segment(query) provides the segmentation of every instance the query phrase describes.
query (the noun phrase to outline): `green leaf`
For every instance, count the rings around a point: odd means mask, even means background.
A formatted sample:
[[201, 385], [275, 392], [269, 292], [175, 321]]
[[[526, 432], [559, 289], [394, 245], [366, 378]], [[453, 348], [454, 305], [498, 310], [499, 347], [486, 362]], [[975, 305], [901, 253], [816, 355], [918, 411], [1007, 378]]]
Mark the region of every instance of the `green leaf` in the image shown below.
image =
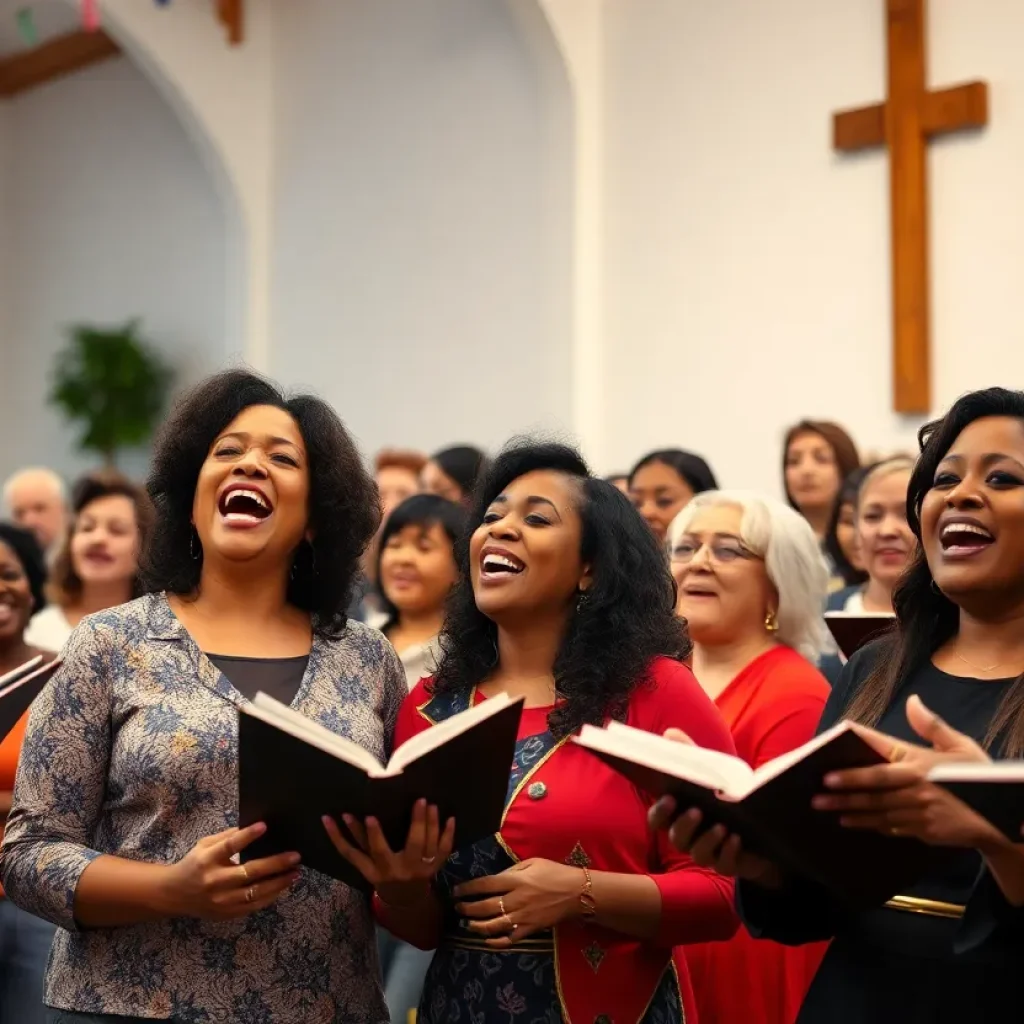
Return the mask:
[[113, 462], [120, 449], [141, 446], [149, 440], [162, 416], [174, 377], [173, 370], [141, 339], [138, 321], [132, 321], [120, 328], [102, 328], [89, 325], [76, 325], [70, 331], [69, 345], [57, 356], [49, 398], [79, 430], [78, 445], [82, 450], [99, 453], [108, 461]]

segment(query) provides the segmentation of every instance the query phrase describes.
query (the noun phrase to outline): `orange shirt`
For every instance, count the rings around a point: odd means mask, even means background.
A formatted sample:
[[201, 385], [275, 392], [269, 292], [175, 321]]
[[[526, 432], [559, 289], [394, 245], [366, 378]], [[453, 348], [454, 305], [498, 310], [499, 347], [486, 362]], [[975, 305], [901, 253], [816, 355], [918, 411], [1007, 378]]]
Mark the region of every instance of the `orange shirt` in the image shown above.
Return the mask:
[[[14, 787], [17, 766], [30, 712], [26, 712], [0, 744], [0, 792], [11, 792]], [[0, 840], [3, 835], [3, 824], [0, 820]], [[0, 886], [0, 897], [3, 897], [3, 890]]]

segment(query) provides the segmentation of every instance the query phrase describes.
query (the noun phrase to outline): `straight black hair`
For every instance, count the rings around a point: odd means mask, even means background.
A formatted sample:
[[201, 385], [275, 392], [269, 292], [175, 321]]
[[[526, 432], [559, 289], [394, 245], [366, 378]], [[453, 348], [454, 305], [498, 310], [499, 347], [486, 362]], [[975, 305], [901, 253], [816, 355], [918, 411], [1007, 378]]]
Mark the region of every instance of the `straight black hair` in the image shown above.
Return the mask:
[[718, 489], [718, 484], [715, 475], [706, 460], [694, 453], [680, 449], [664, 449], [651, 452], [638, 461], [631, 471], [628, 478], [630, 486], [638, 471], [651, 464], [663, 464], [673, 469], [695, 494]]
[[452, 545], [452, 555], [454, 560], [454, 547], [466, 530], [467, 514], [463, 506], [436, 495], [428, 494], [417, 494], [408, 498], [395, 507], [386, 519], [377, 542], [375, 576], [381, 609], [387, 617], [382, 629], [386, 633], [398, 623], [400, 616], [399, 610], [388, 598], [381, 584], [381, 562], [389, 539], [411, 526], [427, 529], [433, 525], [439, 525]]

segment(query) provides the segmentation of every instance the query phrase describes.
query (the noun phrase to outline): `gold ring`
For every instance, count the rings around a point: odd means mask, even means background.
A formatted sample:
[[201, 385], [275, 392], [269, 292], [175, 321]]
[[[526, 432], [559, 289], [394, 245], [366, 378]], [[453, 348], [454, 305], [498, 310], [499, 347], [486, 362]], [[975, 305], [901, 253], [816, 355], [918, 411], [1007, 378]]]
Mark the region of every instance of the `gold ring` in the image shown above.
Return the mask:
[[251, 885], [246, 891], [245, 898], [247, 903], [250, 903], [254, 901], [256, 897], [256, 887]]
[[240, 865], [240, 871], [242, 872], [244, 880], [247, 882], [249, 881], [249, 877], [247, 869], [247, 866], [243, 864], [244, 865]]
[[514, 923], [508, 915], [509, 914], [503, 914], [504, 919], [508, 925], [508, 933], [510, 935], [516, 931], [518, 927], [518, 924]]
[[900, 762], [906, 755], [905, 748], [899, 744], [894, 744], [890, 752], [888, 760], [892, 763]]
[[503, 897], [499, 897], [499, 906], [502, 916], [507, 917], [507, 915], [504, 904]]

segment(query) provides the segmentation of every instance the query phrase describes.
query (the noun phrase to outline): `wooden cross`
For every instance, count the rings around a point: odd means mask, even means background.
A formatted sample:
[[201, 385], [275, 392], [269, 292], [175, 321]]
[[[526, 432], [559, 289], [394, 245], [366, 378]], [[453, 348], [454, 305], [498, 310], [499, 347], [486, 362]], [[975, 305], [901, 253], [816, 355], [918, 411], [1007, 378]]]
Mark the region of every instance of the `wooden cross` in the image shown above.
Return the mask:
[[941, 90], [928, 90], [926, 79], [926, 25], [925, 0], [887, 0], [888, 99], [883, 103], [833, 115], [833, 147], [846, 153], [884, 145], [888, 146], [890, 161], [893, 333], [894, 409], [901, 413], [930, 413], [930, 312], [927, 167], [927, 141], [937, 136], [967, 128], [982, 128], [988, 121], [988, 84], [979, 81]]

